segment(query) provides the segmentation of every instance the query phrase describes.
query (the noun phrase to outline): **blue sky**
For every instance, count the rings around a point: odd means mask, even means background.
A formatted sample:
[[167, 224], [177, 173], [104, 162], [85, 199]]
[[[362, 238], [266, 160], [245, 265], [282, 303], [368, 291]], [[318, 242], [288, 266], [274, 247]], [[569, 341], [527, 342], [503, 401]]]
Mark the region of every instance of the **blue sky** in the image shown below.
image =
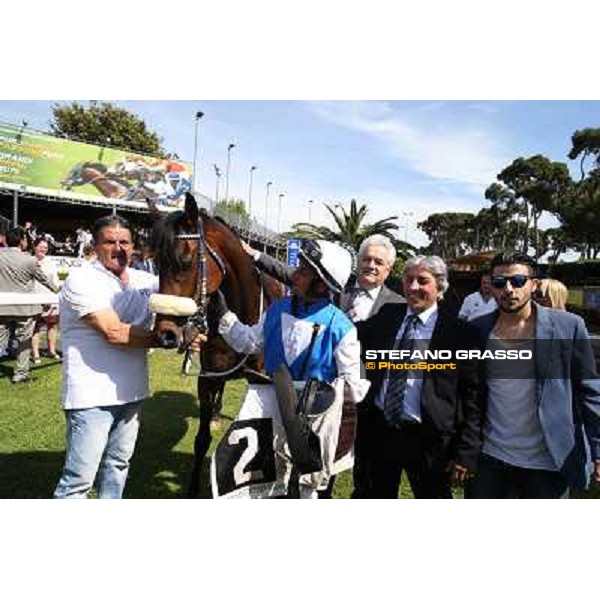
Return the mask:
[[[498, 172], [516, 157], [542, 153], [554, 160], [566, 161], [576, 175], [578, 166], [567, 159], [571, 135], [576, 129], [600, 126], [600, 101], [191, 101], [115, 101], [145, 119], [149, 127], [164, 138], [164, 147], [191, 162], [194, 148], [194, 115], [198, 109], [206, 113], [199, 126], [198, 183], [202, 192], [213, 197], [215, 188], [214, 162], [225, 172], [228, 143], [237, 144], [231, 155], [230, 196], [247, 200], [251, 165], [259, 166], [254, 176], [252, 214], [264, 221], [267, 180], [273, 182], [270, 193], [269, 226], [277, 228], [278, 196], [283, 192], [282, 228], [308, 219], [308, 200], [313, 198], [311, 220], [332, 225], [322, 203], [348, 205], [351, 197], [369, 206], [370, 221], [400, 214], [401, 236], [419, 245], [427, 242], [415, 223], [434, 211], [476, 211], [487, 204], [482, 194]], [[16, 123], [27, 120], [31, 128], [46, 129], [51, 118], [50, 101], [0, 101], [0, 121]]]

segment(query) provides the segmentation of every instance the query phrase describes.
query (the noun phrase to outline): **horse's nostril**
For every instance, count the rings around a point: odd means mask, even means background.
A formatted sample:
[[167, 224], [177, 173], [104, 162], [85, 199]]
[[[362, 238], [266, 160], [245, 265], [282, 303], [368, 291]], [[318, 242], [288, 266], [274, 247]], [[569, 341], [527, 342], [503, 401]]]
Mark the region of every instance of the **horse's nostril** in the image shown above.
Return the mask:
[[163, 348], [168, 349], [176, 348], [178, 345], [178, 341], [177, 336], [175, 332], [170, 330], [158, 333], [158, 338], [160, 343]]

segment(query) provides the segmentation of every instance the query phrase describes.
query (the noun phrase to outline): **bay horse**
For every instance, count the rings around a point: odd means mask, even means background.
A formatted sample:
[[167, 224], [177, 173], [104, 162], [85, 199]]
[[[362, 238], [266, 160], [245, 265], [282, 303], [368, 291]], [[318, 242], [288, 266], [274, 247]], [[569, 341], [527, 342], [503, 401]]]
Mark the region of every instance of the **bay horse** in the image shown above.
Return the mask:
[[163, 348], [185, 348], [185, 330], [193, 321], [196, 329], [207, 334], [208, 340], [202, 346], [200, 354], [201, 371], [198, 378], [199, 427], [194, 444], [194, 464], [188, 492], [190, 497], [197, 497], [202, 464], [211, 444], [211, 421], [220, 409], [225, 380], [244, 377], [251, 381], [262, 377], [262, 357], [238, 355], [228, 346], [219, 334], [210, 294], [221, 289], [231, 310], [246, 324], [257, 324], [261, 314], [261, 303], [265, 307], [281, 296], [281, 286], [274, 280], [259, 273], [252, 260], [243, 249], [237, 235], [222, 221], [208, 215], [204, 210], [200, 211], [193, 196], [187, 192], [184, 209], [162, 216], [152, 200], [147, 200], [155, 219], [151, 239], [151, 245], [159, 274], [159, 293], [194, 298], [198, 307], [198, 313], [184, 324], [185, 318], [157, 314], [154, 330]]

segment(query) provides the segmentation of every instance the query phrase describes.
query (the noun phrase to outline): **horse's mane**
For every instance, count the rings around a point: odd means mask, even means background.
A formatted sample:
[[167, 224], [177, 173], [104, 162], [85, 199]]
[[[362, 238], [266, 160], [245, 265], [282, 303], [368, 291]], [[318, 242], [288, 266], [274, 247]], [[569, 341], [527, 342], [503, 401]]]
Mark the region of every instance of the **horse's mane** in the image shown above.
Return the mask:
[[237, 238], [239, 238], [239, 234], [235, 232], [235, 231], [232, 227], [223, 217], [214, 215], [216, 216], [210, 217], [224, 226]]

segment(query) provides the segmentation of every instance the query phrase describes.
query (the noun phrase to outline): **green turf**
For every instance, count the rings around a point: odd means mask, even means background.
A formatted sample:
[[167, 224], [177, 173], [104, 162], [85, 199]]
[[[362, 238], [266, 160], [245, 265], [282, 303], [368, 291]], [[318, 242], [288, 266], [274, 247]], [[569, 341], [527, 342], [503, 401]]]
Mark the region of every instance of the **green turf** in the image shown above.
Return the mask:
[[[42, 364], [32, 367], [33, 382], [12, 386], [10, 379], [14, 362], [5, 360], [0, 362], [0, 498], [49, 498], [58, 479], [64, 458], [65, 430], [63, 414], [60, 408], [60, 363], [44, 358]], [[151, 386], [154, 394], [145, 404], [142, 419], [142, 424], [125, 494], [126, 498], [186, 498], [193, 457], [193, 443], [198, 423], [195, 377], [182, 378], [179, 374], [181, 358], [175, 353], [156, 350], [150, 357]], [[235, 381], [227, 384], [221, 421], [215, 427], [210, 454], [237, 413], [245, 390], [245, 382]], [[334, 490], [334, 498], [349, 498], [352, 487], [352, 475], [348, 472], [338, 476]], [[206, 459], [201, 479], [200, 498], [211, 497], [208, 474], [208, 461]], [[399, 497], [412, 498], [407, 482], [403, 481]], [[600, 497], [597, 489], [583, 497]], [[455, 491], [456, 498], [462, 496], [460, 489]]]

